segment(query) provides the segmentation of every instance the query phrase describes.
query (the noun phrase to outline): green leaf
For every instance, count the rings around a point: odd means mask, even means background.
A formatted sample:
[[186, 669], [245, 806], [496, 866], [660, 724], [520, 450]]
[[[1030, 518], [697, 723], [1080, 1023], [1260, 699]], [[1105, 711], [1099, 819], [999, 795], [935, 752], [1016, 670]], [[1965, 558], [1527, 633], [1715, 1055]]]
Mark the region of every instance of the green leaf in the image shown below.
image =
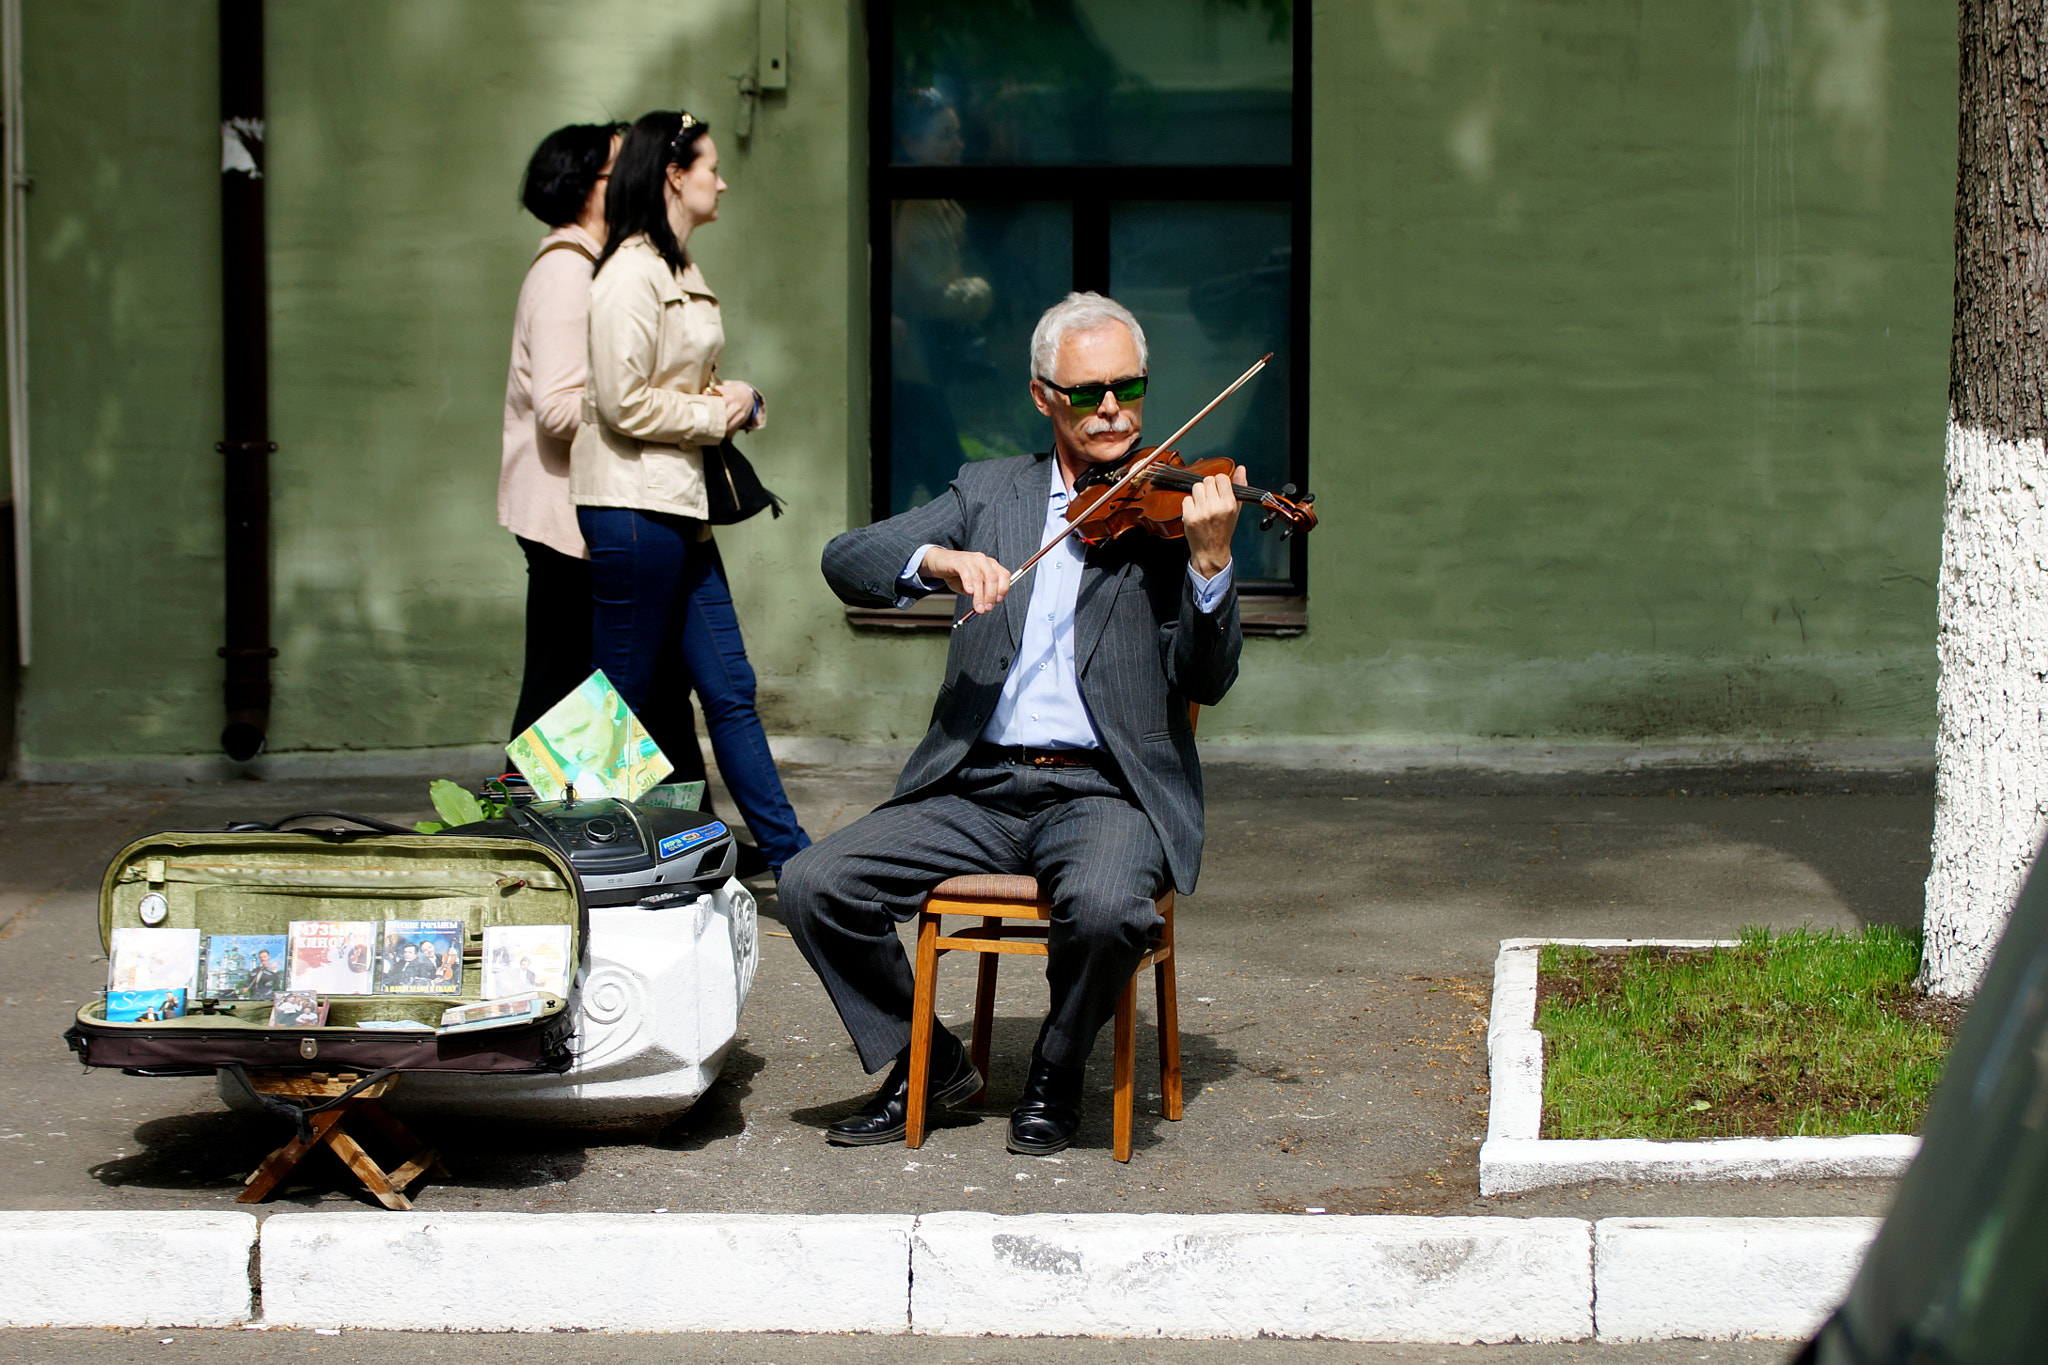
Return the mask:
[[477, 797], [460, 785], [444, 778], [433, 782], [430, 787], [430, 798], [435, 808], [449, 827], [474, 823], [485, 819], [483, 808]]
[[428, 834], [433, 834], [441, 832], [449, 827], [446, 823], [439, 821], [420, 821], [415, 823], [414, 827], [417, 832]]

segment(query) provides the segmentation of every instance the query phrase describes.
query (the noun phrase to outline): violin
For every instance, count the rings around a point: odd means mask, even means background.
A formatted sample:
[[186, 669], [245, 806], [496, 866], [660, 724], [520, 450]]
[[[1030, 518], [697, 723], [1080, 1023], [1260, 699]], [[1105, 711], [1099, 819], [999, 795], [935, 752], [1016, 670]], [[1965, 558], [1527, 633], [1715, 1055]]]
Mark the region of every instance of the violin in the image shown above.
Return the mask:
[[[1115, 465], [1091, 468], [1078, 479], [1066, 515], [1075, 535], [1089, 545], [1099, 544], [1134, 528], [1168, 539], [1185, 538], [1182, 509], [1185, 496], [1200, 480], [1215, 475], [1232, 476], [1236, 462], [1222, 455], [1184, 464], [1177, 451], [1147, 447], [1133, 451]], [[1307, 532], [1317, 526], [1312, 494], [1298, 494], [1291, 483], [1277, 493], [1232, 483], [1236, 500], [1264, 508], [1261, 530], [1284, 521], [1283, 537], [1295, 531]], [[1133, 479], [1119, 478], [1127, 465], [1154, 456]]]

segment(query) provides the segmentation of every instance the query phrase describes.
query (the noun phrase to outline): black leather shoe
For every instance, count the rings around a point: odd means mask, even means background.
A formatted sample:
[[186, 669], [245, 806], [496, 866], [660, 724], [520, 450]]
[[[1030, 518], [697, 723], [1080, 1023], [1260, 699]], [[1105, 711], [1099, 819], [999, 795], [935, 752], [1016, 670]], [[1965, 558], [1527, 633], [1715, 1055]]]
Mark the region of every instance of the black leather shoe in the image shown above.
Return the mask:
[[[909, 1051], [907, 1047], [896, 1060], [880, 1089], [860, 1111], [830, 1126], [825, 1132], [828, 1143], [841, 1146], [881, 1145], [906, 1139], [909, 1079]], [[927, 1111], [956, 1106], [982, 1088], [982, 1078], [955, 1036], [943, 1028], [935, 1029]]]
[[1079, 1126], [1085, 1068], [1058, 1066], [1033, 1056], [1022, 1096], [1009, 1121], [1006, 1148], [1013, 1153], [1038, 1156], [1062, 1151], [1072, 1143]]

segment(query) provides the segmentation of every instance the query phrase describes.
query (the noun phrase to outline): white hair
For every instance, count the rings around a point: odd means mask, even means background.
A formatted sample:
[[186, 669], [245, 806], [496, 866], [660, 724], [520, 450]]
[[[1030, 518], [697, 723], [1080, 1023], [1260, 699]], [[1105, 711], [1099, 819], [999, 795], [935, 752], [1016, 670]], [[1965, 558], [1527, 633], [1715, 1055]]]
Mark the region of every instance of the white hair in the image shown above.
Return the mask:
[[1068, 336], [1092, 332], [1112, 323], [1121, 324], [1131, 336], [1137, 355], [1139, 373], [1145, 373], [1147, 363], [1147, 343], [1141, 326], [1129, 310], [1113, 300], [1094, 292], [1072, 292], [1045, 312], [1035, 326], [1030, 345], [1031, 378], [1051, 380], [1059, 350]]

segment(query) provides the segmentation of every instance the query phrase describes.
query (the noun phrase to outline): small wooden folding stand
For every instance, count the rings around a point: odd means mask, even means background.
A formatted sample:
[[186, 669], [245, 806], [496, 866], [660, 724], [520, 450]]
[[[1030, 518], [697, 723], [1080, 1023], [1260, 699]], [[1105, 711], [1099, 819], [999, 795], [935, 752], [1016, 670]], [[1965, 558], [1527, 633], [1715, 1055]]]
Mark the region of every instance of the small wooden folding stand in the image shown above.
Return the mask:
[[[309, 1116], [312, 1138], [306, 1141], [295, 1138], [269, 1155], [250, 1176], [237, 1202], [257, 1203], [271, 1196], [302, 1161], [324, 1146], [329, 1148], [384, 1207], [402, 1212], [413, 1207], [404, 1190], [428, 1172], [447, 1179], [449, 1175], [434, 1149], [428, 1148], [379, 1102], [401, 1077], [393, 1075], [376, 1082], [332, 1108]], [[249, 1073], [249, 1083], [259, 1093], [300, 1100], [334, 1099], [363, 1079], [354, 1073]], [[395, 1147], [403, 1164], [388, 1172], [344, 1128], [353, 1116], [365, 1119]]]
[[[920, 1148], [926, 1135], [930, 1060], [935, 1014], [937, 959], [947, 951], [969, 951], [980, 955], [970, 1059], [987, 1076], [997, 970], [1002, 954], [1044, 955], [1052, 907], [1035, 878], [1013, 875], [973, 875], [949, 879], [933, 889], [918, 916], [906, 1137], [909, 1148]], [[1113, 1084], [1113, 1153], [1119, 1163], [1131, 1160], [1134, 1099], [1136, 985], [1147, 967], [1154, 968], [1163, 1117], [1173, 1121], [1182, 1118], [1183, 1102], [1173, 935], [1175, 892], [1170, 888], [1154, 902], [1164, 924], [1119, 996], [1114, 1019]], [[942, 932], [943, 915], [981, 917], [981, 926]], [[980, 1104], [986, 1084], [967, 1103]]]

